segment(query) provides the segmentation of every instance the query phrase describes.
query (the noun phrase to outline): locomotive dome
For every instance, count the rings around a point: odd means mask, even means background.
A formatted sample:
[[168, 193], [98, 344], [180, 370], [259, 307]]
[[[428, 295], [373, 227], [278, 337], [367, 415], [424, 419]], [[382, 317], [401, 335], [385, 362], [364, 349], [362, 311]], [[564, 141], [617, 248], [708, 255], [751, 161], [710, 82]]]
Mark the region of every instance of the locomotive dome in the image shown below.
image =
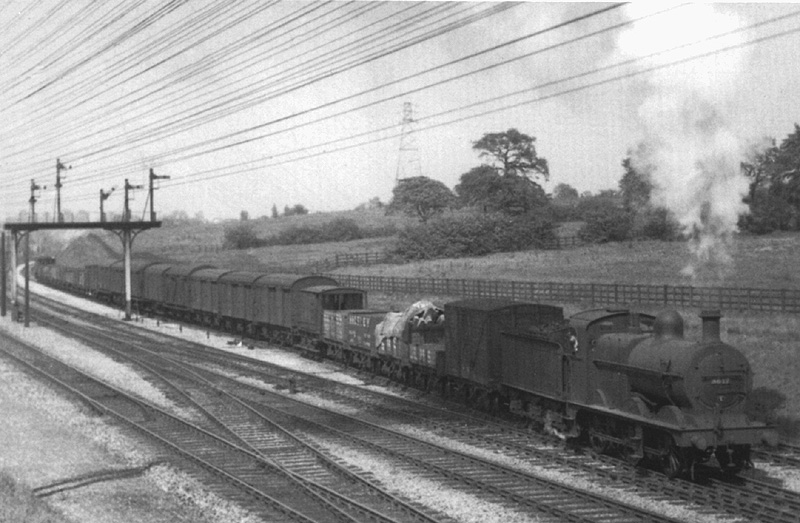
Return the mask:
[[675, 338], [683, 338], [684, 334], [684, 321], [681, 315], [674, 310], [660, 312], [656, 317], [653, 328], [654, 335], [658, 338], [666, 337]]

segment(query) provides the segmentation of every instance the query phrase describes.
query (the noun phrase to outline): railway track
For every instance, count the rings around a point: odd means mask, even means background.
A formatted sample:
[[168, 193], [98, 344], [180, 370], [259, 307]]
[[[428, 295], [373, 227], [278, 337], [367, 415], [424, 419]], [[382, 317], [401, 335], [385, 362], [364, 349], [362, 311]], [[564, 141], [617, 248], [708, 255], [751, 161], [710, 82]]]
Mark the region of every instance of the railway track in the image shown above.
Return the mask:
[[759, 449], [756, 453], [757, 457], [765, 461], [778, 465], [800, 468], [800, 446], [783, 443], [774, 449]]
[[[377, 452], [396, 461], [414, 464], [413, 474], [429, 475], [434, 471], [451, 485], [463, 490], [467, 488], [478, 498], [541, 517], [550, 514], [545, 520], [562, 521], [676, 521], [622, 503], [527, 475], [503, 466], [487, 462], [444, 448], [438, 448], [434, 456], [410, 454], [416, 448], [427, 448], [429, 453], [437, 446], [395, 432], [390, 440], [349, 436], [351, 442], [358, 441], [361, 446], [368, 445], [372, 452]], [[342, 439], [341, 427], [355, 424], [356, 419], [298, 402], [282, 394], [269, 395], [263, 388], [257, 390], [251, 388], [245, 400], [262, 414], [269, 410], [271, 419], [280, 414], [284, 417], [279, 425], [295, 427], [292, 431], [297, 437], [298, 424], [305, 423], [301, 436], [311, 429], [308, 420], [311, 411], [316, 412], [314, 431], [325, 435], [323, 441], [337, 433]], [[216, 391], [234, 389], [233, 381], [197, 367], [194, 371], [207, 379], [226, 380], [225, 387], [216, 386]], [[253, 427], [247, 423], [237, 426], [230, 423], [226, 425], [240, 436], [244, 433], [264, 433], [263, 427]], [[101, 340], [101, 336], [93, 331], [90, 335], [94, 341], [108, 344], [114, 340]], [[282, 412], [273, 408], [280, 401], [291, 402]], [[159, 367], [162, 375], [173, 372], [163, 362]], [[432, 464], [431, 460], [440, 460], [445, 457], [451, 460], [450, 464]], [[457, 469], [455, 464], [466, 461], [472, 464], [466, 469]], [[147, 353], [159, 357], [164, 356], [155, 350]], [[292, 415], [290, 411], [302, 411], [301, 416]], [[320, 420], [320, 416], [330, 418], [324, 424]], [[134, 346], [126, 347], [125, 352], [133, 352]], [[150, 341], [153, 345], [163, 347], [163, 343]], [[245, 396], [240, 386], [236, 395]], [[195, 392], [190, 394], [196, 400], [200, 395]], [[404, 446], [397, 446], [398, 439], [404, 441]], [[381, 432], [376, 425], [369, 430]], [[229, 406], [219, 408], [230, 413]], [[137, 349], [137, 359], [144, 352]], [[543, 492], [549, 492], [548, 496], [542, 498]], [[319, 445], [319, 439], [310, 442]], [[205, 409], [210, 405], [203, 401]], [[214, 397], [209, 392], [205, 397]], [[390, 432], [383, 431], [384, 436]]]
[[195, 468], [204, 470], [213, 490], [238, 503], [246, 510], [268, 521], [316, 523], [331, 521], [353, 522], [362, 520], [354, 519], [313, 492], [302, 478], [258, 454], [215, 435], [192, 423], [188, 422], [114, 387], [95, 379], [76, 369], [42, 353], [37, 349], [17, 341], [10, 341], [0, 347], [5, 356], [50, 383], [56, 384], [98, 412], [111, 416], [144, 434], [184, 462], [189, 462]]
[[[629, 488], [635, 485], [638, 491], [645, 495], [651, 490], [654, 496], [672, 496], [733, 515], [747, 515], [756, 519], [767, 518], [772, 521], [791, 521], [786, 518], [791, 508], [774, 509], [751, 502], [740, 492], [725, 492], [726, 486], [702, 489], [688, 488], [680, 482], [667, 482], [663, 478], [652, 475], [642, 476], [641, 471], [625, 470], [603, 458], [589, 455], [579, 456], [566, 455], [534, 437], [529, 434], [498, 423], [487, 423], [485, 419], [470, 418], [440, 409], [423, 408], [418, 402], [410, 402], [384, 395], [376, 401], [374, 392], [327, 381], [314, 376], [302, 376], [298, 373], [290, 373], [297, 379], [301, 388], [343, 403], [350, 402], [351, 408], [370, 413], [377, 423], [418, 423], [421, 418], [427, 420], [426, 427], [435, 433], [445, 433], [450, 438], [462, 439], [465, 443], [497, 449], [502, 448], [505, 455], [524, 458], [527, 462], [549, 467], [569, 467], [594, 481], [603, 481]], [[269, 365], [242, 358], [233, 358], [229, 352], [212, 358], [206, 349], [171, 338], [170, 351], [181, 349], [170, 357], [182, 359], [187, 364], [197, 365], [199, 360], [206, 360], [206, 365], [231, 368], [231, 363], [236, 360], [235, 373], [248, 372], [251, 379], [258, 379], [276, 384], [286, 383], [287, 373], [285, 369], [269, 369]], [[373, 449], [384, 448], [389, 445], [367, 440], [363, 442], [349, 444]], [[137, 334], [117, 333], [118, 336], [135, 338]], [[491, 485], [476, 485], [485, 491], [491, 491]], [[448, 466], [437, 473], [447, 477]], [[235, 384], [228, 381], [223, 388], [234, 388]], [[396, 459], [406, 454], [398, 449]], [[196, 372], [207, 372], [201, 365]], [[793, 502], [790, 498], [786, 506], [791, 507]], [[401, 439], [408, 434], [393, 436]], [[420, 462], [425, 462], [427, 458], [419, 457]], [[364, 416], [360, 415], [358, 421], [363, 421]], [[325, 431], [317, 426], [316, 431]]]

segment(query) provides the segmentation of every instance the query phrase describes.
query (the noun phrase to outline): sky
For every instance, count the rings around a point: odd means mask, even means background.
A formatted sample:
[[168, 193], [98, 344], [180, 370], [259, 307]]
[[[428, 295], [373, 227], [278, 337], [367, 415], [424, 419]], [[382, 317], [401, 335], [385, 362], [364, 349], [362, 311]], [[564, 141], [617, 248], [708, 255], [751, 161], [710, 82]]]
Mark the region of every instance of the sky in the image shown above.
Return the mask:
[[[208, 219], [269, 216], [272, 209], [301, 204], [312, 212], [352, 209], [373, 198], [388, 202], [397, 176], [426, 175], [454, 189], [462, 174], [483, 162], [471, 145], [484, 134], [514, 128], [536, 138], [537, 154], [549, 161], [550, 179], [540, 181], [548, 192], [561, 182], [584, 192], [618, 188], [622, 160], [643, 143], [651, 144], [649, 155], [635, 160], [656, 167], [657, 198], [678, 210], [683, 224], [725, 231], [742, 209], [736, 204], [744, 183], [735, 168], [751, 146], [768, 137], [783, 139], [800, 119], [800, 68], [791, 50], [800, 48], [800, 3], [675, 4], [641, 1], [622, 7], [604, 3], [304, 2], [197, 0], [38, 1], [0, 0], [0, 219], [18, 220], [29, 209], [32, 180], [43, 188], [35, 192], [37, 219], [53, 218], [56, 205], [56, 162], [62, 163], [61, 211], [88, 211], [91, 220], [99, 219], [100, 191], [114, 190], [105, 202], [106, 212], [122, 212], [125, 184], [147, 187], [149, 171], [170, 178], [156, 181], [155, 206], [159, 218], [178, 211]], [[147, 190], [129, 190], [133, 219], [146, 216]], [[711, 200], [731, 203], [710, 205], [717, 220], [700, 224]]]

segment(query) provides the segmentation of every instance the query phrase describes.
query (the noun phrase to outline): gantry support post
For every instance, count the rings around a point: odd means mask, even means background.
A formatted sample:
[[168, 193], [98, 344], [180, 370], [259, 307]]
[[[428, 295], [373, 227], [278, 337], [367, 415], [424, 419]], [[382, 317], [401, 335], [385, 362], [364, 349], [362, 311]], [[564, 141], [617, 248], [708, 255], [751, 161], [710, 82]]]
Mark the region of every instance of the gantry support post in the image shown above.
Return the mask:
[[24, 301], [25, 307], [24, 318], [25, 316], [24, 324], [25, 328], [30, 326], [30, 291], [29, 287], [30, 273], [30, 239], [31, 233], [27, 232], [25, 240], [25, 267], [24, 271], [25, 279], [25, 299]]
[[130, 321], [132, 317], [132, 296], [131, 273], [131, 255], [132, 241], [131, 232], [128, 228], [122, 231], [122, 237], [124, 256], [124, 270], [125, 292], [125, 320]]
[[7, 277], [6, 252], [6, 235], [5, 231], [2, 231], [1, 235], [0, 254], [1, 262], [0, 262], [2, 273], [0, 276], [0, 289], [2, 301], [0, 305], [0, 316], [5, 317], [7, 312], [7, 296], [6, 292], [7, 286], [6, 287]]
[[11, 251], [11, 272], [12, 276], [11, 281], [11, 300], [13, 305], [17, 306], [18, 302], [17, 289], [17, 279], [16, 275], [18, 254], [19, 239], [17, 231], [13, 231], [12, 235], [13, 244], [13, 248]]

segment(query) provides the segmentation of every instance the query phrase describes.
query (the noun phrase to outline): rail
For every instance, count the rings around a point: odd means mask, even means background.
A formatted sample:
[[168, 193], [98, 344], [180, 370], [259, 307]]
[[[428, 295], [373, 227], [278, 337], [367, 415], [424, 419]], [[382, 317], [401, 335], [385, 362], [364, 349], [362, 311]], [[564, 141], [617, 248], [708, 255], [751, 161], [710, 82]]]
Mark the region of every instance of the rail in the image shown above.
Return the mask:
[[745, 310], [779, 312], [800, 312], [800, 289], [731, 288], [660, 285], [544, 282], [499, 280], [446, 279], [328, 274], [344, 286], [350, 286], [372, 291], [406, 293], [424, 293], [442, 296], [468, 298], [506, 298], [525, 301], [573, 302], [588, 302], [599, 306], [629, 304], [643, 304], [672, 306], [678, 308], [716, 308], [728, 310]]

